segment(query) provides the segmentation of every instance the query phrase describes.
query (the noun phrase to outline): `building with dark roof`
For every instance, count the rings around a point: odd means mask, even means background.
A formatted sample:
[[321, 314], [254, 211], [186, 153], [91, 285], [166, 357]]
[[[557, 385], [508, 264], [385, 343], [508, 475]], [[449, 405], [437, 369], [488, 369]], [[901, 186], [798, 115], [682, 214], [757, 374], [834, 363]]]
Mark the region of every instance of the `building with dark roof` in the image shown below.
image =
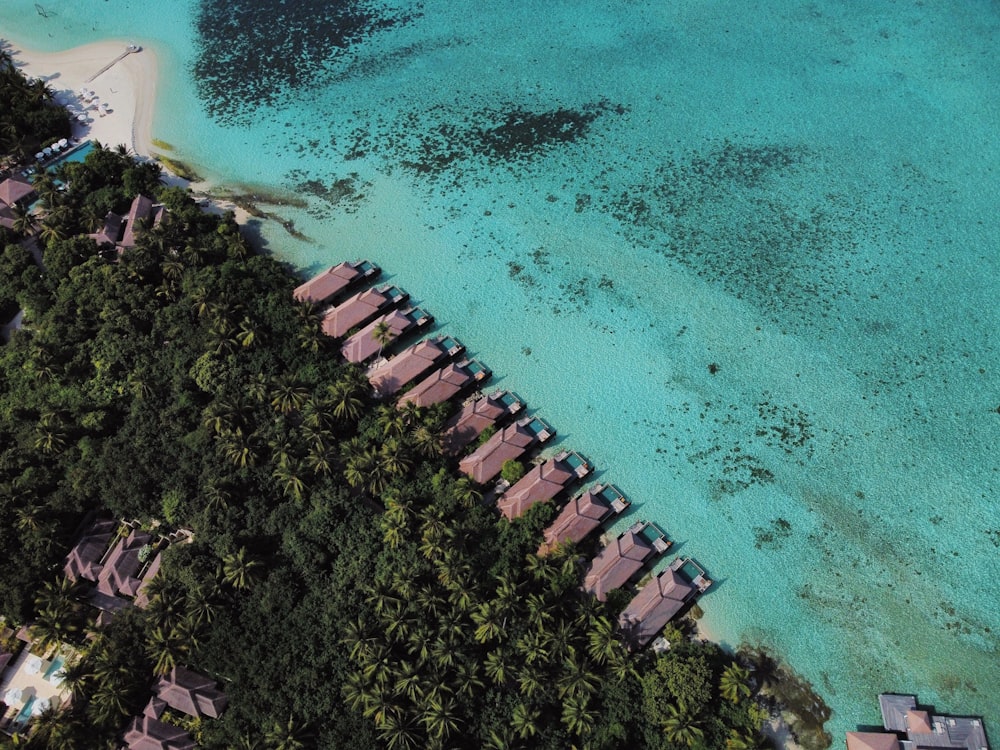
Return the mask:
[[484, 484], [497, 476], [506, 461], [520, 458], [528, 449], [539, 443], [546, 441], [555, 433], [536, 417], [527, 417], [500, 430], [472, 453], [461, 460], [458, 469], [480, 484]]
[[227, 696], [217, 688], [215, 681], [184, 667], [175, 667], [169, 674], [161, 678], [153, 689], [156, 697], [170, 707], [191, 716], [218, 718], [227, 705]]
[[442, 435], [442, 446], [446, 455], [456, 455], [486, 429], [509, 417], [519, 413], [525, 405], [509, 391], [502, 391], [469, 400], [462, 407], [445, 425]]
[[294, 297], [297, 301], [318, 304], [326, 304], [351, 288], [367, 280], [375, 280], [381, 273], [381, 268], [365, 259], [352, 262], [343, 262], [327, 269], [301, 285], [294, 290]]
[[97, 580], [97, 591], [103, 595], [135, 597], [142, 582], [141, 572], [146, 563], [141, 558], [141, 550], [152, 542], [152, 536], [148, 533], [134, 528], [125, 538], [119, 539], [105, 561]]
[[938, 715], [919, 706], [915, 695], [901, 694], [880, 694], [879, 701], [883, 722], [884, 732], [847, 732], [846, 737], [847, 750], [989, 750], [984, 724], [980, 717]]
[[394, 286], [384, 286], [376, 289], [362, 290], [328, 311], [322, 319], [322, 329], [325, 334], [333, 338], [341, 338], [347, 335], [352, 329], [365, 325], [382, 313], [406, 301], [410, 295]]
[[12, 207], [17, 204], [27, 201], [34, 195], [34, 187], [31, 183], [19, 176], [13, 176], [0, 182], [0, 203]]
[[560, 544], [568, 542], [579, 542], [601, 526], [606, 520], [623, 511], [629, 506], [629, 501], [614, 486], [602, 483], [594, 486], [572, 498], [563, 508], [551, 525], [545, 529], [543, 542], [538, 551], [539, 555], [547, 554]]
[[583, 589], [601, 601], [605, 601], [609, 591], [619, 588], [640, 571], [645, 563], [670, 546], [664, 539], [663, 534], [650, 523], [640, 521], [613, 540], [594, 558], [584, 578]]
[[144, 714], [134, 718], [127, 728], [124, 734], [124, 741], [128, 750], [193, 750], [197, 747], [190, 734], [180, 727], [163, 722], [150, 715]]
[[520, 480], [502, 494], [498, 501], [498, 507], [508, 521], [519, 517], [535, 504], [553, 499], [569, 485], [590, 473], [591, 466], [575, 452], [563, 451], [543, 463], [531, 467]]
[[143, 224], [150, 228], [160, 223], [165, 212], [165, 207], [161, 204], [156, 204], [149, 198], [140, 194], [133, 199], [128, 215], [124, 219], [124, 231], [120, 243], [121, 249], [127, 249], [135, 246], [137, 233]]
[[369, 372], [368, 379], [377, 395], [383, 397], [392, 396], [409, 383], [423, 376], [432, 369], [464, 351], [464, 346], [452, 337], [438, 336], [414, 344]]
[[[434, 321], [431, 316], [419, 308], [410, 308], [403, 310], [394, 310], [370, 323], [359, 331], [346, 339], [341, 349], [341, 353], [347, 361], [358, 364], [366, 362], [378, 356], [384, 351], [384, 347], [389, 346], [399, 338], [420, 328], [430, 325]], [[386, 334], [384, 342], [375, 337], [376, 329], [384, 323], [386, 327]]]
[[466, 360], [456, 363], [451, 363], [440, 369], [434, 371], [403, 395], [398, 402], [400, 407], [412, 402], [419, 407], [427, 407], [451, 399], [466, 389], [486, 382], [492, 374], [490, 370], [476, 360]]
[[63, 571], [66, 577], [73, 582], [83, 579], [96, 582], [103, 567], [100, 562], [104, 555], [114, 535], [118, 525], [116, 521], [108, 519], [96, 520], [80, 537], [65, 559]]
[[686, 574], [685, 567], [695, 565], [688, 559], [678, 558], [666, 569], [647, 582], [619, 615], [618, 623], [630, 648], [642, 648], [660, 632], [669, 620], [676, 616], [681, 609], [699, 593], [706, 590], [712, 584], [698, 567], [693, 579]]

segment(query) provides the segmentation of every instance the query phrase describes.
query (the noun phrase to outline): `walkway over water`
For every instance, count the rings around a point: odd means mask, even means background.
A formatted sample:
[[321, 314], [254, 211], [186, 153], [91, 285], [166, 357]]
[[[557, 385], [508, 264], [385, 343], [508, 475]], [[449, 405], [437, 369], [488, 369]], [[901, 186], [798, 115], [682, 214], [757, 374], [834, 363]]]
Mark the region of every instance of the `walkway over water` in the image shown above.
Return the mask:
[[131, 44], [126, 47], [124, 52], [119, 55], [91, 76], [85, 80], [86, 83], [90, 83], [115, 65], [120, 61], [130, 54], [141, 52], [141, 47]]

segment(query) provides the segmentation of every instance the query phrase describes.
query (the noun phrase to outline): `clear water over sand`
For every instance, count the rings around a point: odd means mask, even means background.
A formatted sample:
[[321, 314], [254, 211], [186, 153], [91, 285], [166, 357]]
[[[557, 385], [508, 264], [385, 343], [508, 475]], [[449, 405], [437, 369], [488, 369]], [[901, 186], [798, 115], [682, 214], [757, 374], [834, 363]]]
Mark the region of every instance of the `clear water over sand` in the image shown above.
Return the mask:
[[306, 272], [345, 258], [370, 257], [519, 394], [634, 501], [632, 516], [656, 521], [720, 583], [703, 602], [709, 628], [729, 644], [745, 639], [773, 647], [812, 682], [834, 709], [833, 732], [876, 721], [878, 691], [911, 691], [944, 710], [983, 713], [992, 727], [1000, 720], [1000, 458], [1000, 340], [998, 234], [1000, 75], [993, 48], [1000, 10], [988, 1], [945, 8], [905, 4], [636, 2], [492, 3], [487, 9], [436, 0], [410, 5], [300, 3], [280, 17], [269, 2], [101, 3], [49, 2], [47, 20], [22, 0], [0, 5], [0, 29], [30, 46], [54, 48], [114, 35], [154, 47], [167, 78], [153, 133], [218, 180], [298, 193], [310, 201], [308, 210], [282, 210], [311, 241], [298, 241], [274, 225], [261, 228], [272, 252]]

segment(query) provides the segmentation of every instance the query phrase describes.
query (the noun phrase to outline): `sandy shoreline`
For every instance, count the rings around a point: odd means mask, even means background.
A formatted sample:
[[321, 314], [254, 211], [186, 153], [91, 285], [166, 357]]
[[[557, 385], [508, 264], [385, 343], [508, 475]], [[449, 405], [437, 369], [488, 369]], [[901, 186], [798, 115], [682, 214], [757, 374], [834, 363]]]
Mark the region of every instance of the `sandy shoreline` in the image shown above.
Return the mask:
[[[15, 63], [26, 75], [42, 79], [52, 88], [57, 100], [74, 111], [83, 111], [87, 118], [86, 123], [74, 122], [74, 137], [99, 141], [106, 146], [113, 147], [124, 144], [139, 156], [152, 156], [152, 129], [157, 81], [157, 60], [154, 52], [147, 48], [126, 56], [92, 80], [87, 81], [125, 51], [129, 42], [125, 40], [110, 40], [84, 45], [56, 53], [41, 52], [25, 47], [12, 40], [8, 40]], [[87, 103], [80, 95], [81, 87], [93, 91], [99, 98]], [[110, 111], [102, 117], [97, 103], [106, 103]]]

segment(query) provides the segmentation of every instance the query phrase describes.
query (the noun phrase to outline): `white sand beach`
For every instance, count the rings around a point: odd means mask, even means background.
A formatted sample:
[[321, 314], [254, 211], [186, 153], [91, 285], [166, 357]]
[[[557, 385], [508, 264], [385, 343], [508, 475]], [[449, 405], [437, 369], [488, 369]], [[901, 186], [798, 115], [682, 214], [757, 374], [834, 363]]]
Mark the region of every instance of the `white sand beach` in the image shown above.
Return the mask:
[[[151, 156], [152, 140], [152, 126], [157, 80], [157, 59], [152, 49], [144, 48], [119, 60], [107, 70], [95, 75], [124, 52], [129, 44], [127, 40], [108, 40], [54, 53], [39, 52], [14, 43], [10, 49], [15, 62], [26, 75], [43, 79], [52, 88], [58, 100], [74, 111], [86, 114], [86, 122], [75, 121], [74, 136], [96, 140], [109, 147], [125, 144], [137, 155]], [[83, 88], [93, 92], [97, 98], [88, 102], [80, 93]], [[106, 103], [108, 112], [102, 115], [100, 107]]]

